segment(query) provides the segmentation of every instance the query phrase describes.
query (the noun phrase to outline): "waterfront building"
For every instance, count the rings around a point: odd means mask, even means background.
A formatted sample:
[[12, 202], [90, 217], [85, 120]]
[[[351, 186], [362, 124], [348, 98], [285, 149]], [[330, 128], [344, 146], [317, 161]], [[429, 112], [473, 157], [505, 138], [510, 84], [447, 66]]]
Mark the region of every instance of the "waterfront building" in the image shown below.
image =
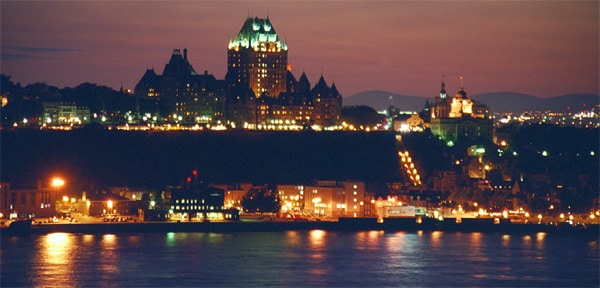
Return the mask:
[[[310, 185], [298, 184], [277, 184], [274, 190], [277, 194], [281, 204], [280, 216], [284, 218], [303, 218], [336, 219], [340, 217], [372, 217], [374, 214], [374, 195], [367, 193], [364, 182], [358, 181], [317, 181]], [[214, 185], [225, 191], [224, 203], [226, 208], [234, 208], [242, 210], [241, 203], [243, 197], [247, 195], [250, 190], [264, 190], [264, 186], [255, 186], [251, 183], [239, 183], [231, 185]]]
[[239, 211], [243, 211], [242, 204], [242, 200], [243, 198], [253, 186], [252, 183], [236, 183], [231, 185], [225, 184], [213, 185], [213, 187], [224, 190], [224, 205], [226, 209], [236, 209]]
[[167, 195], [169, 196], [165, 200], [169, 207], [169, 212], [171, 220], [190, 220], [188, 221], [199, 220], [203, 221], [210, 220], [224, 220], [227, 218], [225, 214], [224, 195], [224, 190], [214, 187], [202, 187], [198, 189], [173, 188]]
[[430, 124], [431, 132], [445, 141], [452, 142], [459, 140], [492, 140], [493, 132], [493, 124], [489, 114], [489, 110], [487, 106], [474, 100], [470, 99], [461, 84], [460, 90], [451, 98], [447, 97], [444, 81], [442, 83], [439, 95], [435, 97], [435, 102], [429, 106], [430, 114]]
[[12, 189], [10, 183], [0, 183], [0, 213], [2, 214], [2, 218], [10, 219], [11, 218], [41, 218], [52, 217], [56, 215], [56, 203], [62, 198], [59, 187], [45, 186], [42, 185], [42, 181], [38, 181], [36, 188]]
[[104, 221], [116, 221], [118, 217], [125, 216], [130, 216], [138, 214], [139, 201], [132, 201], [126, 198], [111, 194], [103, 194], [101, 195], [94, 195], [96, 196], [86, 200], [85, 201], [88, 210], [77, 210], [82, 213], [80, 214], [97, 217], [102, 217]]
[[365, 189], [364, 182], [344, 181], [317, 181], [315, 185], [307, 186], [304, 187], [304, 213], [317, 218], [328, 219], [337, 219], [341, 217], [365, 217]]
[[304, 210], [305, 201], [304, 200], [304, 185], [277, 185], [276, 188], [278, 192], [279, 198], [281, 202], [281, 210], [283, 217], [296, 218], [301, 218]]

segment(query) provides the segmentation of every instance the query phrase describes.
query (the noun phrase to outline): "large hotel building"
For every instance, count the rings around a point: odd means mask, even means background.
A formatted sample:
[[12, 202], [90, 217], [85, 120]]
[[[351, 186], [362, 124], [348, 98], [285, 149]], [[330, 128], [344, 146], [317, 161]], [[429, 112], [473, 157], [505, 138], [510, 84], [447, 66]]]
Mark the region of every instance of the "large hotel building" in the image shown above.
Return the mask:
[[288, 49], [287, 44], [281, 41], [269, 19], [247, 18], [243, 26], [235, 39], [229, 41], [228, 50], [228, 70], [226, 77], [231, 86], [245, 85], [251, 89], [257, 98], [264, 97], [276, 98], [282, 93], [286, 92], [287, 58]]
[[187, 50], [175, 49], [161, 76], [152, 69], [148, 69], [135, 87], [135, 96], [154, 99], [164, 116], [169, 114], [170, 120], [188, 124], [222, 124], [235, 128], [258, 129], [301, 129], [308, 126], [320, 129], [335, 128], [339, 123], [342, 105], [342, 97], [334, 84], [329, 86], [322, 75], [312, 88], [307, 76], [303, 73], [298, 80], [293, 74], [288, 63], [288, 46], [278, 35], [269, 18], [264, 19], [248, 17], [236, 37], [230, 40], [227, 49], [228, 54], [227, 73], [224, 80], [217, 79], [206, 71], [198, 74], [189, 62]]

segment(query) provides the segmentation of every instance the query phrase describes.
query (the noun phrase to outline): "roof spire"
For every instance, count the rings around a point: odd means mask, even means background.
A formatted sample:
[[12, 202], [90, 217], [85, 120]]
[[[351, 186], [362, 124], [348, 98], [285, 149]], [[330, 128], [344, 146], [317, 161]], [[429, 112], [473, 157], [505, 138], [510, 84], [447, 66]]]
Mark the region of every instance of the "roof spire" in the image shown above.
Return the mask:
[[445, 99], [446, 97], [446, 93], [447, 95], [445, 88], [445, 82], [444, 80], [445, 76], [446, 75], [442, 74], [442, 80], [440, 93], [439, 95], [441, 99]]
[[459, 77], [460, 83], [460, 90], [463, 90], [464, 88], [464, 78], [462, 75]]

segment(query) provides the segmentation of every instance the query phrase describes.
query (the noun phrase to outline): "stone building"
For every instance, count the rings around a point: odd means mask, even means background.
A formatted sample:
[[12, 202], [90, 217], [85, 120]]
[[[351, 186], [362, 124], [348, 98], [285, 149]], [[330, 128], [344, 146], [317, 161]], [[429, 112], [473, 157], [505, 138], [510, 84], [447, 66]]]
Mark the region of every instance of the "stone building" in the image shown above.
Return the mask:
[[224, 80], [217, 79], [206, 71], [198, 75], [188, 60], [187, 49], [174, 51], [160, 76], [152, 69], [147, 69], [135, 88], [135, 96], [155, 99], [163, 116], [169, 121], [185, 124], [201, 123], [210, 124], [222, 124], [234, 128], [269, 130], [298, 130], [311, 126], [319, 129], [335, 127], [339, 123], [342, 105], [342, 96], [333, 82], [330, 87], [322, 76], [313, 88], [304, 72], [298, 81], [293, 74], [287, 58], [288, 52], [287, 44], [280, 39], [269, 19], [253, 18], [248, 17], [236, 37], [230, 40], [227, 50], [228, 56], [228, 69]]
[[430, 127], [433, 134], [438, 136], [446, 141], [469, 140], [483, 139], [491, 141], [493, 136], [493, 130], [492, 121], [489, 115], [489, 110], [487, 106], [469, 98], [462, 86], [454, 97], [448, 99], [445, 88], [445, 83], [442, 81], [440, 93], [435, 99], [434, 103], [430, 105]]

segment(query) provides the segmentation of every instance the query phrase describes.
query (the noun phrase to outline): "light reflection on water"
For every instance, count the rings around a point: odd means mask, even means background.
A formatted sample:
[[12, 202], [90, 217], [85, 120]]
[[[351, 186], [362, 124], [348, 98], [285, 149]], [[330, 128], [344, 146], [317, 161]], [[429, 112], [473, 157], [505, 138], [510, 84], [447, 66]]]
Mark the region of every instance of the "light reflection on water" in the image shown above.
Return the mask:
[[155, 234], [82, 234], [54, 233], [46, 235], [21, 237], [3, 237], [0, 252], [1, 275], [0, 286], [54, 287], [93, 286], [111, 287], [220, 286], [266, 287], [271, 286], [476, 286], [598, 286], [599, 248], [597, 239], [565, 235], [531, 234], [517, 234], [433, 232], [386, 232], [380, 231], [338, 232], [314, 230], [273, 233], [177, 233]]

